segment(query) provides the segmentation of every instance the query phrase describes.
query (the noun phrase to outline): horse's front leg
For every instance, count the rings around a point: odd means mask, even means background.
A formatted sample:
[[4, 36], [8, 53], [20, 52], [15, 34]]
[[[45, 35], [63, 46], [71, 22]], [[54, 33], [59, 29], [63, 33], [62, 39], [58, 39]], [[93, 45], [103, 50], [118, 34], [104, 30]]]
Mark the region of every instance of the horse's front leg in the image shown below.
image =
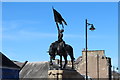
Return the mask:
[[62, 69], [62, 56], [60, 54], [60, 69]]
[[52, 57], [50, 55], [50, 65], [53, 65], [52, 61]]
[[65, 63], [63, 68], [65, 68], [67, 63], [67, 56], [64, 56]]
[[51, 55], [50, 57], [50, 64], [49, 62], [50, 70], [51, 70], [53, 66], [52, 59]]

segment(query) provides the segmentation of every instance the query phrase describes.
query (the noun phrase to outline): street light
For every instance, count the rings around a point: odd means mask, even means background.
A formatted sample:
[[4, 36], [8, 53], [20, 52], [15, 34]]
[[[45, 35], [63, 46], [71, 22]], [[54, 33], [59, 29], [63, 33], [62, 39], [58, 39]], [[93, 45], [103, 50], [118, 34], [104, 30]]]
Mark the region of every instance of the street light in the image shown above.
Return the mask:
[[86, 18], [85, 27], [86, 39], [86, 45], [85, 43], [86, 47], [86, 50], [85, 48], [86, 52], [86, 80], [88, 80], [87, 71], [87, 27], [90, 26], [92, 26], [88, 29], [92, 31], [96, 29], [94, 28], [93, 24], [88, 23]]
[[119, 68], [118, 67], [116, 68], [118, 76], [118, 80], [119, 80]]

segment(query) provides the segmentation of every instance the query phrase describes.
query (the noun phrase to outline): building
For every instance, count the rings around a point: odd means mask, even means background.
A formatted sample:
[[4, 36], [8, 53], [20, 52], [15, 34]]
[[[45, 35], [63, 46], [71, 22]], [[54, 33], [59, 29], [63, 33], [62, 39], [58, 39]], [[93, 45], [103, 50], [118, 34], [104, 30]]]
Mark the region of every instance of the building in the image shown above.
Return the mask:
[[38, 79], [43, 80], [48, 78], [49, 62], [27, 62], [26, 64], [19, 73], [19, 76], [20, 80], [24, 80], [28, 79], [29, 80], [29, 79], [34, 80], [40, 80]]
[[120, 73], [117, 71], [113, 70], [112, 73], [112, 80], [120, 80]]
[[[11, 78], [16, 79], [21, 78], [19, 79], [23, 80], [28, 78], [33, 79], [39, 78], [43, 79], [47, 79], [48, 77], [49, 63], [48, 61], [44, 62], [27, 62], [23, 63], [14, 61], [12, 61], [6, 57], [6, 56], [1, 53], [0, 54], [3, 57], [1, 58], [0, 58], [2, 62], [0, 66], [0, 71], [2, 75], [0, 78], [7, 79]], [[93, 79], [94, 78], [103, 78], [111, 80], [111, 58], [105, 56], [105, 51], [103, 50], [90, 50], [92, 51], [88, 51], [88, 76]], [[79, 57], [75, 62], [75, 69], [81, 74], [79, 75], [85, 76], [86, 74], [86, 55], [85, 51], [82, 51], [82, 56]], [[71, 61], [68, 61], [67, 68], [71, 68]], [[59, 61], [57, 58], [55, 61], [52, 61], [57, 64], [59, 63]], [[63, 63], [64, 65], [64, 60]], [[117, 75], [116, 77], [118, 77]]]
[[[87, 73], [89, 77], [94, 78], [105, 78], [111, 80], [111, 58], [105, 56], [105, 51], [103, 50], [89, 50], [87, 53], [87, 65], [88, 65], [87, 69]], [[81, 56], [77, 59], [75, 65], [76, 63], [76, 68], [79, 73], [83, 75], [86, 75], [86, 51], [82, 51], [82, 56]]]
[[3, 54], [0, 52], [0, 78], [1, 80], [4, 79], [11, 79], [18, 80], [19, 79], [19, 75], [20, 67], [17, 65]]

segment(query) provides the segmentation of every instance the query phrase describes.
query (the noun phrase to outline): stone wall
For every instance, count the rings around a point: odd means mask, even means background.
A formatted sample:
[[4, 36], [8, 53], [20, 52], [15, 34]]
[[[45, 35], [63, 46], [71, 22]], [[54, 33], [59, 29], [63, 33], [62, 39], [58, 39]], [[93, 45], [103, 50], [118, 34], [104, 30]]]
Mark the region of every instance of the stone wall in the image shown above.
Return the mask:
[[74, 79], [81, 80], [85, 80], [84, 77], [75, 70], [49, 70], [48, 73], [48, 77], [49, 79], [53, 79], [54, 80], [53, 78], [55, 78], [55, 80], [59, 80], [57, 79], [63, 80], [67, 80], [65, 79], [70, 80], [76, 80]]
[[[87, 60], [89, 61], [87, 61], [88, 67], [87, 71], [88, 69], [88, 73], [87, 73], [89, 77], [96, 78], [109, 78], [110, 64], [108, 60], [109, 60], [105, 55], [104, 50], [91, 50], [93, 51], [89, 51], [87, 52], [88, 56]], [[81, 74], [85, 75], [86, 73], [86, 52], [84, 51], [82, 51], [82, 60], [76, 65], [78, 73], [79, 71], [80, 73]]]

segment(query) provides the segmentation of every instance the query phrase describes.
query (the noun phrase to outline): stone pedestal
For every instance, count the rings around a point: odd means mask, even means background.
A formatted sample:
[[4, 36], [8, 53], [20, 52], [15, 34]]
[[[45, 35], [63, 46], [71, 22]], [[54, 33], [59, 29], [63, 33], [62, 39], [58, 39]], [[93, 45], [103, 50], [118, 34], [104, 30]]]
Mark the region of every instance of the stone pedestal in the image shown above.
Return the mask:
[[85, 80], [84, 77], [75, 70], [49, 70], [48, 73], [48, 78], [50, 79], [54, 78], [56, 80], [64, 80], [68, 79], [73, 80], [77, 79], [78, 80]]

